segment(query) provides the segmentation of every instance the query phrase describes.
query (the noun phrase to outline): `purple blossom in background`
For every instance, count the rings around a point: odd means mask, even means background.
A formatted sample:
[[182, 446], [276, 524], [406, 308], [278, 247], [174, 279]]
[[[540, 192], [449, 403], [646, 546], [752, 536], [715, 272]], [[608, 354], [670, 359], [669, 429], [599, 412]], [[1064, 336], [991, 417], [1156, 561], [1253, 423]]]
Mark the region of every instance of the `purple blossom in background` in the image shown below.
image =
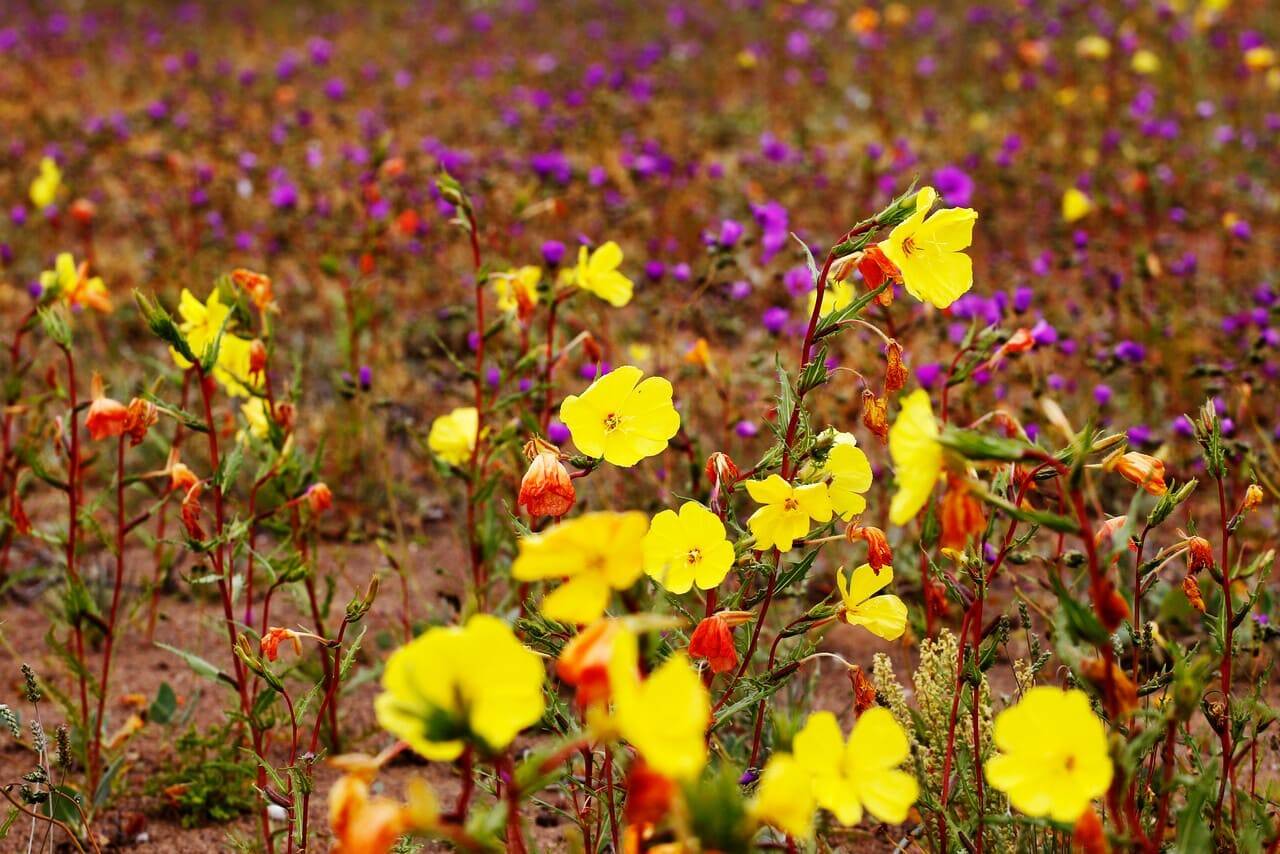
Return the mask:
[[1146, 356], [1146, 350], [1144, 346], [1136, 342], [1125, 340], [1115, 345], [1114, 352], [1115, 357], [1121, 361], [1132, 363], [1139, 363], [1145, 360]]
[[735, 433], [742, 438], [751, 438], [757, 435], [759, 431], [755, 423], [747, 420], [739, 420], [735, 426]]
[[541, 247], [541, 254], [544, 261], [547, 265], [554, 267], [559, 265], [564, 258], [566, 251], [565, 244], [559, 241], [553, 240], [548, 240], [543, 243]]
[[548, 423], [547, 436], [550, 441], [557, 445], [561, 445], [569, 441], [571, 435], [569, 429], [560, 421], [554, 418]]
[[778, 334], [786, 325], [789, 319], [789, 313], [785, 308], [774, 306], [765, 310], [761, 320], [763, 325], [767, 331], [774, 334]]
[[1103, 407], [1107, 406], [1111, 401], [1113, 396], [1113, 392], [1111, 388], [1104, 384], [1097, 384], [1093, 390], [1093, 397], [1098, 406]]
[[942, 196], [947, 206], [954, 207], [967, 207], [971, 203], [975, 184], [973, 180], [965, 171], [954, 165], [948, 165], [937, 170], [933, 176], [933, 182], [936, 189]]

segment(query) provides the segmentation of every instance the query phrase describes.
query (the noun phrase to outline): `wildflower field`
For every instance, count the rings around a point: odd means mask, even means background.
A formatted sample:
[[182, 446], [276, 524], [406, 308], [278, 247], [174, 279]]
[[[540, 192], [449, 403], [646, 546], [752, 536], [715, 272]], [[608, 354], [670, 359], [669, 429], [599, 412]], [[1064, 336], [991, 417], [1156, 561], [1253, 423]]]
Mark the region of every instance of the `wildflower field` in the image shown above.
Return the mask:
[[1280, 742], [1275, 561], [1280, 477], [1280, 13], [1273, 0], [988, 0], [984, 3], [776, 0], [51, 3], [0, 1], [0, 852], [515, 852], [1280, 852]]

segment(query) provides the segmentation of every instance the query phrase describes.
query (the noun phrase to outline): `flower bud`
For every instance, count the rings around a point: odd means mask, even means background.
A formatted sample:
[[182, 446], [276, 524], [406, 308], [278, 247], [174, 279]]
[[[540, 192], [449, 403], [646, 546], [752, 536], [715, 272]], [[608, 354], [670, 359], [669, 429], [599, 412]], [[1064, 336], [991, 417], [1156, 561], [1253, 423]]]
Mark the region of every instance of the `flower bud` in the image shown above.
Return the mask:
[[285, 433], [291, 433], [295, 427], [296, 421], [296, 407], [290, 403], [280, 403], [275, 405], [274, 410], [274, 419]]
[[1030, 330], [1026, 328], [1020, 328], [1006, 341], [999, 347], [992, 359], [994, 364], [1008, 355], [1026, 352], [1034, 348], [1036, 342]]
[[846, 538], [851, 542], [858, 539], [863, 540], [867, 545], [868, 562], [877, 574], [883, 567], [892, 567], [893, 559], [893, 554], [884, 531], [876, 527], [851, 525], [846, 530]]
[[312, 485], [305, 491], [305, 499], [312, 513], [319, 514], [331, 508], [333, 501], [333, 495], [327, 484], [320, 482]]
[[734, 462], [727, 454], [718, 451], [711, 454], [706, 462], [705, 473], [710, 482], [724, 486], [730, 486], [738, 481], [740, 477], [740, 471]]
[[1212, 546], [1206, 539], [1197, 536], [1188, 538], [1186, 542], [1187, 548], [1187, 561], [1190, 574], [1197, 574], [1203, 570], [1211, 568], [1214, 564]]
[[1115, 516], [1107, 519], [1100, 527], [1095, 535], [1094, 542], [1096, 547], [1109, 547], [1114, 538], [1115, 534], [1127, 523], [1127, 516]]
[[99, 440], [110, 437], [118, 437], [124, 433], [128, 411], [124, 405], [114, 399], [103, 397], [97, 397], [92, 401], [86, 417], [85, 424], [93, 440]]
[[1122, 716], [1136, 709], [1138, 705], [1137, 687], [1121, 667], [1112, 660], [1109, 675], [1106, 661], [1096, 658], [1083, 661], [1080, 669], [1083, 676], [1098, 687], [1103, 694], [1109, 712], [1114, 716]]
[[598, 364], [603, 361], [604, 353], [598, 341], [591, 334], [587, 333], [582, 337], [582, 344], [584, 353], [589, 361], [594, 364]]
[[739, 662], [730, 627], [727, 622], [718, 613], [702, 620], [695, 629], [691, 637], [688, 652], [691, 658], [707, 660], [709, 666], [713, 673], [722, 673], [734, 670]]
[[262, 374], [265, 370], [267, 363], [268, 355], [266, 347], [261, 338], [254, 338], [250, 344], [249, 353], [249, 372], [250, 376], [257, 376]]
[[891, 340], [887, 346], [886, 351], [885, 393], [890, 394], [901, 390], [906, 384], [909, 377], [909, 372], [902, 360], [902, 345], [896, 340]]
[[1128, 452], [1108, 458], [1103, 467], [1111, 471], [1115, 471], [1131, 482], [1153, 495], [1160, 496], [1169, 491], [1164, 479], [1165, 469], [1163, 461], [1149, 455], [1137, 452]]
[[133, 398], [127, 408], [124, 430], [130, 437], [130, 444], [135, 447], [141, 443], [145, 437], [146, 432], [158, 421], [158, 409], [154, 404], [140, 398]]
[[1242, 512], [1249, 512], [1258, 508], [1262, 503], [1264, 499], [1264, 494], [1262, 488], [1256, 483], [1251, 483], [1246, 490], [1244, 499], [1242, 505]]
[[79, 198], [72, 202], [69, 208], [69, 212], [73, 220], [78, 224], [82, 226], [87, 226], [91, 225], [96, 215], [96, 206], [89, 199]]
[[941, 532], [940, 541], [941, 547], [963, 550], [971, 538], [978, 538], [987, 525], [980, 502], [972, 496], [968, 487], [962, 478], [947, 476], [947, 490], [941, 503], [940, 514]]
[[862, 393], [863, 407], [862, 418], [864, 426], [876, 436], [882, 443], [887, 441], [889, 428], [887, 417], [887, 401], [883, 398], [877, 398], [870, 389], [864, 389]]
[[533, 517], [548, 516], [560, 518], [573, 507], [576, 497], [575, 489], [566, 469], [555, 451], [540, 451], [533, 459], [521, 482], [518, 497], [518, 506], [522, 507]]

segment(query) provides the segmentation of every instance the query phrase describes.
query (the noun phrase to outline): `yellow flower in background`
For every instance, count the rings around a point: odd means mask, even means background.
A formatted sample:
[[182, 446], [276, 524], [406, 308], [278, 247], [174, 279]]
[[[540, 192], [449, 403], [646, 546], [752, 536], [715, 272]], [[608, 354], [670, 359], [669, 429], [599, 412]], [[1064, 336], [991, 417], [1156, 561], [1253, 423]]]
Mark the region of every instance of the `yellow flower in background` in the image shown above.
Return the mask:
[[39, 166], [39, 173], [29, 186], [29, 198], [37, 208], [44, 209], [55, 202], [61, 186], [62, 173], [54, 160], [46, 156], [41, 159]]
[[1153, 52], [1147, 49], [1141, 49], [1135, 52], [1131, 60], [1131, 67], [1137, 74], [1148, 75], [1156, 73], [1160, 68], [1161, 64], [1157, 55]]
[[88, 266], [87, 261], [77, 265], [71, 253], [60, 253], [56, 256], [54, 269], [43, 271], [39, 279], [43, 291], [52, 291], [72, 309], [79, 309], [89, 307], [102, 312], [110, 312], [112, 308], [109, 292], [101, 278], [88, 276]]
[[[181, 320], [179, 327], [193, 354], [200, 358], [221, 334], [217, 359], [212, 374], [232, 398], [250, 396], [250, 359], [251, 342], [229, 334], [234, 323], [229, 318], [231, 307], [222, 303], [219, 291], [215, 288], [203, 304], [189, 290], [184, 288], [181, 294], [178, 309]], [[176, 351], [170, 348], [172, 359], [182, 369], [188, 369], [193, 365]]]
[[862, 449], [857, 446], [855, 437], [851, 433], [841, 432], [836, 434], [836, 438], [818, 475], [827, 485], [831, 504], [834, 511], [842, 520], [847, 521], [867, 508], [864, 494], [872, 485], [873, 475], [869, 461]]
[[694, 585], [701, 589], [712, 589], [723, 581], [734, 561], [734, 547], [727, 538], [724, 525], [715, 514], [697, 502], [689, 501], [683, 504], [679, 511], [665, 510], [655, 515], [643, 540], [644, 571], [671, 593], [684, 594]]
[[1092, 34], [1083, 37], [1076, 42], [1076, 52], [1078, 56], [1088, 59], [1105, 60], [1110, 56], [1111, 46], [1108, 40], [1099, 34]]
[[618, 636], [609, 665], [609, 683], [614, 703], [612, 722], [621, 736], [631, 744], [653, 770], [664, 776], [683, 782], [694, 780], [706, 765], [708, 754], [705, 733], [711, 721], [711, 704], [707, 690], [684, 652], [675, 652], [642, 681], [638, 671], [638, 645], [634, 634], [625, 631]]
[[[247, 434], [261, 440], [267, 439], [270, 433], [270, 425], [271, 421], [266, 402], [263, 398], [253, 397], [247, 402], [241, 405], [240, 410], [246, 421], [247, 427]], [[245, 437], [242, 432], [242, 441]]]
[[1061, 214], [1063, 221], [1069, 224], [1078, 221], [1092, 212], [1094, 208], [1093, 202], [1088, 195], [1073, 186], [1064, 192], [1061, 203]]
[[880, 821], [892, 824], [903, 823], [920, 792], [914, 777], [898, 768], [909, 757], [910, 747], [905, 733], [890, 711], [874, 705], [857, 720], [846, 742], [834, 713], [824, 711], [811, 715], [792, 743], [795, 760], [811, 776], [813, 793], [819, 806], [831, 812], [842, 825], [851, 826], [861, 821], [864, 811]]
[[896, 525], [904, 525], [914, 517], [928, 500], [942, 471], [943, 451], [938, 439], [939, 432], [927, 392], [919, 388], [903, 401], [901, 410], [889, 433], [889, 447], [898, 489], [891, 500], [890, 521]]
[[1049, 816], [1055, 821], [1073, 823], [1084, 813], [1093, 799], [1101, 796], [1109, 789], [1113, 772], [1104, 724], [1092, 711], [1087, 696], [1079, 690], [1064, 691], [1055, 687], [1040, 686], [1030, 689], [1017, 704], [1001, 712], [995, 719], [993, 735], [998, 754], [988, 759], [985, 766], [986, 776], [991, 785], [1007, 795], [1015, 808], [1033, 817]]
[[525, 315], [538, 303], [538, 286], [542, 278], [542, 269], [536, 266], [528, 265], [494, 276], [495, 289], [497, 294], [497, 305], [500, 310]]
[[478, 413], [474, 407], [462, 407], [453, 409], [450, 413], [439, 416], [433, 421], [428, 437], [428, 446], [431, 452], [449, 465], [460, 467], [468, 463], [475, 448], [478, 430]]
[[429, 760], [449, 761], [458, 757], [469, 742], [490, 753], [503, 750], [521, 730], [539, 721], [545, 708], [543, 685], [545, 672], [541, 659], [522, 645], [505, 622], [488, 615], [475, 615], [462, 627], [434, 627], [393, 653], [388, 659], [382, 680], [383, 692], [374, 700], [378, 724]]
[[[820, 315], [824, 317], [835, 311], [843, 309], [853, 302], [857, 294], [854, 285], [847, 280], [833, 282], [828, 285], [824, 294], [823, 305]], [[816, 290], [810, 292], [807, 312], [810, 316], [816, 303]]]
[[832, 517], [832, 507], [826, 484], [822, 482], [795, 487], [776, 473], [765, 480], [748, 480], [745, 484], [747, 491], [753, 500], [763, 505], [748, 519], [748, 525], [756, 541], [753, 549], [762, 550], [776, 547], [780, 552], [791, 549], [795, 540], [803, 538], [810, 528], [810, 519], [824, 523]]
[[616, 307], [626, 306], [631, 300], [634, 286], [631, 280], [617, 270], [623, 259], [623, 252], [616, 242], [609, 241], [589, 253], [586, 247], [580, 247], [578, 261], [575, 274], [575, 284], [580, 288], [590, 292]]
[[643, 540], [649, 525], [644, 513], [603, 511], [585, 514], [557, 525], [544, 532], [523, 538], [512, 566], [512, 576], [519, 581], [533, 581], [566, 577], [566, 582], [543, 599], [539, 610], [548, 617], [563, 622], [581, 624], [594, 622], [605, 612], [612, 590], [626, 589], [637, 581], [643, 570]]
[[900, 598], [892, 594], [874, 595], [894, 581], [892, 566], [885, 565], [878, 573], [868, 562], [854, 570], [847, 581], [843, 568], [837, 570], [836, 579], [842, 602], [841, 620], [851, 625], [861, 626], [883, 639], [892, 641], [902, 636], [905, 630], [907, 617], [907, 606]]
[[775, 753], [765, 765], [750, 810], [755, 819], [798, 839], [807, 839], [812, 833], [813, 818], [817, 805], [813, 794], [811, 776], [792, 755], [785, 753]]
[[1249, 70], [1254, 72], [1266, 70], [1275, 65], [1277, 61], [1277, 52], [1269, 46], [1257, 46], [1244, 51], [1244, 63]]
[[911, 295], [938, 308], [945, 308], [970, 289], [973, 283], [972, 260], [962, 251], [972, 244], [973, 230], [978, 214], [971, 208], [942, 208], [926, 219], [937, 198], [937, 192], [931, 187], [924, 187], [916, 194], [916, 211], [891, 231], [889, 238], [879, 244], [886, 257], [900, 270], [904, 286]]
[[672, 404], [673, 389], [669, 381], [661, 377], [651, 377], [642, 381], [643, 371], [633, 366], [622, 366], [597, 379], [580, 395], [569, 395], [560, 406], [560, 418], [570, 431], [574, 443], [585, 456], [601, 458], [615, 466], [630, 467], [642, 459], [662, 452], [680, 427], [680, 416]]

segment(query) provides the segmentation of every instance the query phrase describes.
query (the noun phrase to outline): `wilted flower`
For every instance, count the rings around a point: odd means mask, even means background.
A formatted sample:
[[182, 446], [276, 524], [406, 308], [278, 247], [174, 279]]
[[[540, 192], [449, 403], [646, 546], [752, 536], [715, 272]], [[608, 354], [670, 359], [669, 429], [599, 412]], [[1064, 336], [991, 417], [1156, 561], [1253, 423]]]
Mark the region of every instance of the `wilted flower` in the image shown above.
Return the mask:
[[569, 395], [560, 406], [560, 418], [568, 428], [578, 449], [587, 456], [599, 458], [619, 467], [633, 466], [642, 459], [662, 452], [679, 429], [681, 420], [672, 403], [673, 390], [670, 382], [661, 377], [650, 377], [642, 381], [643, 373], [638, 367], [622, 366], [597, 379], [580, 395]]
[[126, 406], [115, 400], [100, 396], [94, 398], [88, 410], [85, 420], [85, 425], [89, 432], [92, 439], [99, 440], [110, 437], [116, 437], [124, 434], [129, 411]]
[[335, 854], [385, 854], [391, 850], [399, 838], [412, 831], [425, 831], [436, 825], [439, 819], [437, 801], [429, 786], [419, 778], [409, 784], [407, 804], [402, 804], [384, 796], [371, 796], [368, 782], [359, 775], [345, 774], [335, 782], [328, 795], [329, 821], [335, 840]]
[[245, 269], [239, 268], [232, 271], [231, 276], [233, 282], [246, 291], [256, 308], [261, 312], [266, 312], [275, 309], [272, 281], [268, 276]]
[[885, 442], [889, 434], [889, 427], [887, 417], [887, 398], [877, 398], [870, 389], [864, 388], [862, 394], [862, 419], [864, 426], [876, 436], [881, 442]]
[[1104, 463], [1104, 468], [1118, 473], [1131, 482], [1153, 495], [1158, 496], [1164, 495], [1168, 490], [1164, 477], [1165, 469], [1163, 461], [1146, 454], [1133, 451], [1114, 455]]
[[721, 611], [706, 618], [699, 622], [690, 638], [688, 653], [693, 659], [705, 659], [713, 673], [729, 672], [736, 668], [739, 661], [731, 629], [753, 618], [753, 613], [746, 611]]
[[869, 526], [850, 525], [845, 532], [846, 538], [851, 541], [861, 539], [866, 543], [868, 560], [873, 569], [877, 571], [885, 567], [891, 567], [893, 562], [893, 554], [884, 531], [878, 528]]
[[947, 476], [947, 490], [942, 499], [940, 511], [941, 535], [938, 543], [944, 548], [963, 550], [971, 538], [976, 538], [986, 529], [986, 521], [981, 504], [973, 495], [964, 478]]
[[895, 393], [903, 388], [909, 378], [909, 372], [902, 360], [902, 345], [896, 340], [891, 340], [886, 347], [885, 393], [890, 394]]
[[157, 423], [159, 415], [157, 407], [148, 401], [140, 398], [133, 398], [127, 408], [124, 431], [130, 438], [130, 444], [135, 447], [141, 443], [150, 427]]
[[331, 508], [333, 503], [333, 494], [329, 487], [323, 481], [310, 485], [304, 495], [310, 511], [314, 514], [320, 514]]
[[614, 643], [620, 632], [627, 632], [620, 620], [602, 619], [583, 629], [566, 643], [557, 658], [556, 675], [564, 682], [576, 688], [576, 699], [581, 708], [609, 698], [609, 664], [613, 655]]
[[261, 652], [265, 655], [268, 660], [273, 662], [277, 660], [280, 646], [287, 641], [291, 644], [296, 655], [302, 655], [301, 635], [297, 632], [283, 627], [272, 627], [260, 640], [259, 644]]

